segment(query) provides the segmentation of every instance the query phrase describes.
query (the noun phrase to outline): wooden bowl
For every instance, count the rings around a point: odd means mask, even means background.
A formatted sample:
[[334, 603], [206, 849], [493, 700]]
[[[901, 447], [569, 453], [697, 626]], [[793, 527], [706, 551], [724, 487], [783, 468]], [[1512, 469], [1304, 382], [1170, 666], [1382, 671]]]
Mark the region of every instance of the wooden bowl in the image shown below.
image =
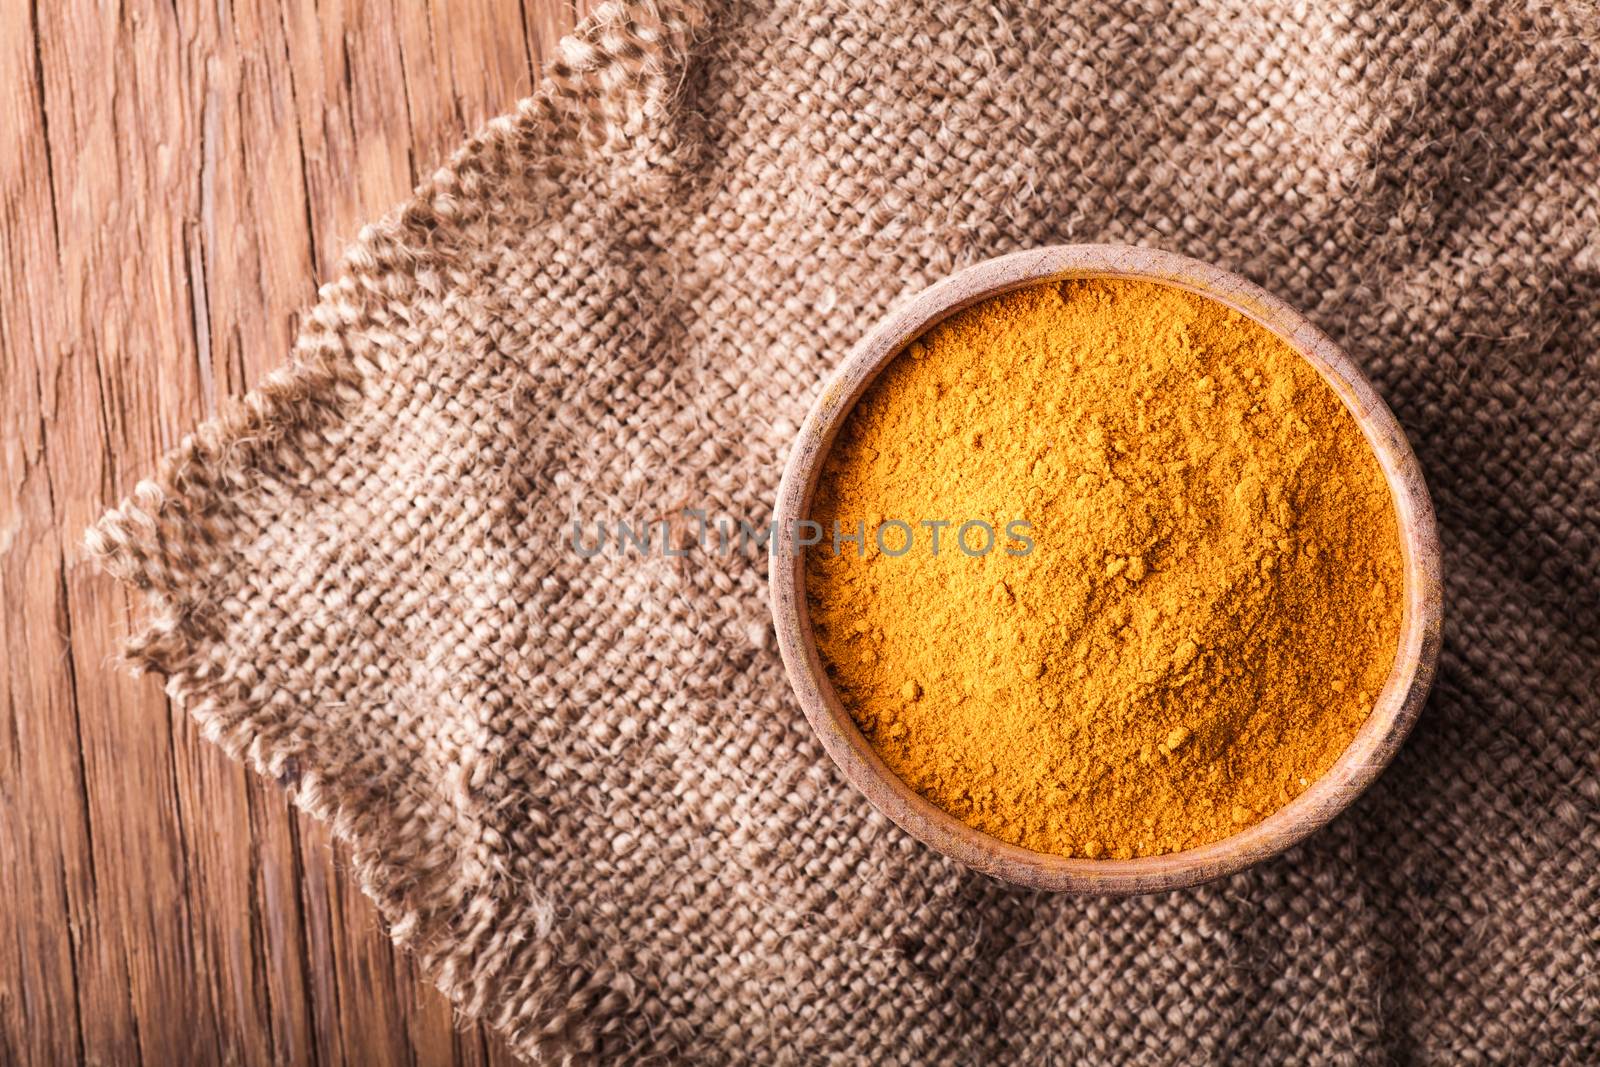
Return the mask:
[[[815, 732], [846, 778], [889, 818], [921, 841], [973, 869], [1027, 887], [1090, 894], [1126, 895], [1191, 886], [1241, 870], [1297, 844], [1339, 814], [1387, 765], [1412, 727], [1431, 685], [1441, 641], [1442, 600], [1439, 553], [1433, 509], [1417, 460], [1394, 416], [1342, 350], [1302, 316], [1276, 298], [1235, 274], [1179, 255], [1146, 248], [1103, 245], [1068, 245], [1025, 251], [978, 263], [926, 289], [893, 310], [858, 343], [824, 387], [800, 429], [778, 489], [770, 557], [770, 599], [779, 644], [791, 683]], [[1299, 796], [1264, 820], [1218, 842], [1176, 853], [1125, 860], [1069, 858], [1032, 851], [976, 830], [924, 799], [888, 768], [841, 704], [816, 651], [805, 590], [804, 551], [788, 533], [807, 517], [823, 462], [846, 415], [880, 370], [910, 342], [946, 317], [988, 297], [1036, 283], [1075, 277], [1106, 277], [1149, 280], [1188, 290], [1231, 307], [1283, 338], [1319, 371], [1352, 412], [1379, 459], [1397, 509], [1405, 572], [1405, 607], [1396, 661], [1370, 715], [1333, 767]]]

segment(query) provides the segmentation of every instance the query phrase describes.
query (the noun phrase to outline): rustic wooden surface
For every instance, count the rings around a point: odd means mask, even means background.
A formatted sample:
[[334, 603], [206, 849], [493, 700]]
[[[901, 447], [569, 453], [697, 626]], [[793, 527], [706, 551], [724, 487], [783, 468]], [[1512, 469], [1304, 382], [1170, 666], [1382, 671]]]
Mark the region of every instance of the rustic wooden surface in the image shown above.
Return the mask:
[[112, 661], [133, 609], [129, 597], [82, 559], [82, 529], [144, 476], [184, 432], [286, 358], [297, 318], [360, 225], [398, 203], [471, 129], [528, 92], [534, 72], [578, 14], [566, 0], [238, 0], [109, 3], [10, 0], [0, 7], [0, 153], [4, 214], [0, 230], [0, 912], [0, 1064], [511, 1063], [509, 1053], [476, 1025], [457, 1030], [448, 1004], [391, 945], [322, 826], [295, 812], [279, 789], [223, 757], [165, 697], [159, 678], [130, 679]]

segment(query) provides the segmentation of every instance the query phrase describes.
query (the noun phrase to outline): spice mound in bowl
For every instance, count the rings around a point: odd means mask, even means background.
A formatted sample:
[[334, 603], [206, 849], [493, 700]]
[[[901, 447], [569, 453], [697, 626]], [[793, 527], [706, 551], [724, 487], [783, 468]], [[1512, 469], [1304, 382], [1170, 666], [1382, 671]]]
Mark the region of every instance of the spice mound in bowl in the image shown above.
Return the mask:
[[1365, 722], [1395, 663], [1403, 625], [1405, 570], [1394, 500], [1374, 452], [1348, 408], [1313, 366], [1276, 334], [1222, 303], [1157, 281], [1087, 277], [1031, 285], [982, 300], [935, 324], [885, 366], [846, 415], [823, 464], [809, 513], [824, 534], [804, 551], [804, 589], [819, 658], [841, 702], [885, 765], [930, 803], [985, 834], [1037, 852], [1090, 859], [1160, 856], [1217, 842], [1280, 810], [1329, 770]]

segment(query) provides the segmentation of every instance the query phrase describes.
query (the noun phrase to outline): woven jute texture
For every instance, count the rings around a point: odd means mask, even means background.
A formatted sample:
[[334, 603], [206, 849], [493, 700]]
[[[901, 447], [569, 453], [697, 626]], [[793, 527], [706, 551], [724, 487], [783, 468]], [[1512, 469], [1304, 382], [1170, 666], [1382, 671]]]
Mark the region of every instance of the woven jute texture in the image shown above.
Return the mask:
[[[1194, 1062], [1233, 1056], [1268, 1062], [1596, 1062], [1600, 1049], [1600, 20], [1593, 5], [1109, 3], [1070, 5], [924, 3], [608, 7], [583, 26], [537, 94], [475, 137], [395, 215], [365, 231], [307, 319], [290, 366], [192, 438], [88, 536], [107, 568], [149, 593], [131, 658], [162, 673], [210, 738], [289, 787], [353, 846], [360, 876], [395, 932], [465, 1013], [489, 1019], [525, 1054], [564, 1059], [802, 1062]], [[918, 288], [977, 258], [1066, 240], [1155, 244], [1237, 270], [1287, 299], [1352, 351], [1407, 429], [1432, 484], [1446, 557], [1448, 626], [1436, 690], [1401, 757], [1347, 815], [1292, 853], [1212, 886], [1120, 902], [1033, 895], [961, 870], [900, 832], [842, 782], [791, 699], [768, 625], [764, 557], [626, 550], [582, 558], [567, 543], [573, 519], [640, 522], [694, 510], [764, 522], [788, 445], [821, 380], [875, 317]]]

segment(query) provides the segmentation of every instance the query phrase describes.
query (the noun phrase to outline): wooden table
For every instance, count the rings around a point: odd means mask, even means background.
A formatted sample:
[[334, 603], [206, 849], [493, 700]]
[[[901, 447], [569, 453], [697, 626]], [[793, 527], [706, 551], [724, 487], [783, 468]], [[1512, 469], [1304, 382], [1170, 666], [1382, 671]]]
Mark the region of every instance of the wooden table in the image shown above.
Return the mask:
[[160, 678], [132, 679], [113, 662], [133, 601], [83, 559], [82, 531], [106, 506], [119, 500], [183, 434], [287, 357], [298, 317], [360, 226], [397, 203], [481, 121], [512, 106], [576, 13], [557, 0], [264, 0], [13, 3], [0, 8], [0, 159], [5, 213], [0, 236], [0, 859], [0, 1064], [508, 1063], [511, 1056], [478, 1026], [457, 1031], [448, 1004], [392, 946], [321, 825], [295, 812], [280, 789], [225, 758], [165, 696]]

